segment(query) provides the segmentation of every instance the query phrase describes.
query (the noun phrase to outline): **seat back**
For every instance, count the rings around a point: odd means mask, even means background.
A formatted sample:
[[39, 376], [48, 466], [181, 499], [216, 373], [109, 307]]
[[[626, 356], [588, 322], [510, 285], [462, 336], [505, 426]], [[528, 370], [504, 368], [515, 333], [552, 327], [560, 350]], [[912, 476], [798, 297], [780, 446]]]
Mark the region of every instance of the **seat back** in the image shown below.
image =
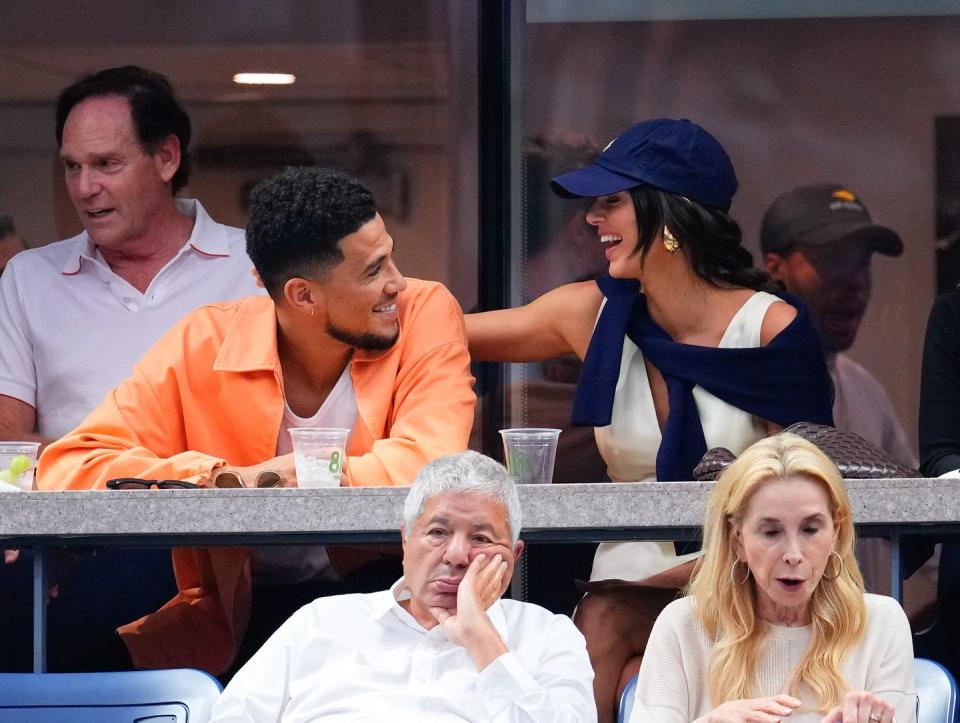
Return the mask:
[[99, 673], [47, 674], [0, 673], [0, 723], [155, 723], [207, 723], [222, 688], [216, 679], [201, 670], [177, 669]]
[[918, 723], [957, 723], [958, 692], [957, 683], [949, 671], [937, 662], [922, 658], [916, 658], [914, 662], [914, 672], [918, 701]]
[[617, 723], [628, 723], [635, 698], [635, 691], [637, 684], [637, 676], [633, 676], [625, 687], [621, 695], [620, 700]]

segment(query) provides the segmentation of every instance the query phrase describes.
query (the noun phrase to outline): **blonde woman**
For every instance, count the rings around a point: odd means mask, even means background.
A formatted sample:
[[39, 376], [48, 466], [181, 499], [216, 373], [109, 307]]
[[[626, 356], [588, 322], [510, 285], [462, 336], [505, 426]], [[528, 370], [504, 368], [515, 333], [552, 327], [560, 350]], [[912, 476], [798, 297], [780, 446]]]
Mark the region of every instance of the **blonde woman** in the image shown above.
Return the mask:
[[631, 723], [741, 723], [745, 721], [807, 723], [908, 723], [916, 721], [912, 642], [907, 617], [894, 599], [864, 593], [862, 578], [853, 554], [854, 531], [848, 497], [837, 469], [814, 445], [794, 435], [783, 433], [754, 443], [723, 473], [708, 502], [704, 527], [704, 558], [689, 587], [690, 595], [669, 604], [655, 623], [641, 667]]

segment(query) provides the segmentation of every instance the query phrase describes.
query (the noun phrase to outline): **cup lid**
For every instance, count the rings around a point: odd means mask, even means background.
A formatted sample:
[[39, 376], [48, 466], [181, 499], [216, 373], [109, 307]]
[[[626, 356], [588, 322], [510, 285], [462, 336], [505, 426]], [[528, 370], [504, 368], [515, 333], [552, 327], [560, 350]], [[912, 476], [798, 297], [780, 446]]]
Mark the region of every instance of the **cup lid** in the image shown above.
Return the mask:
[[500, 434], [504, 435], [519, 436], [558, 436], [562, 430], [554, 428], [509, 428], [499, 430]]

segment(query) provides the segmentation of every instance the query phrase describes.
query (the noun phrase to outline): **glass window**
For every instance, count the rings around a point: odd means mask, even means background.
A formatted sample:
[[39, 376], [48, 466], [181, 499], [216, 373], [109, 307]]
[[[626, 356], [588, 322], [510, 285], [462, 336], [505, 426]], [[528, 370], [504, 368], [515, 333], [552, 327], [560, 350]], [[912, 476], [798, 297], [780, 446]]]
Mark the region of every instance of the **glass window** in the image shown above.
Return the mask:
[[[558, 0], [528, 0], [524, 30], [522, 81], [523, 156], [531, 169], [529, 144], [540, 138], [577, 138], [603, 148], [616, 133], [641, 120], [659, 117], [690, 118], [714, 133], [731, 155], [741, 183], [731, 211], [743, 228], [744, 242], [760, 266], [758, 235], [763, 213], [777, 195], [798, 185], [834, 181], [852, 188], [869, 209], [875, 222], [898, 231], [906, 248], [901, 257], [872, 256], [873, 293], [850, 356], [868, 368], [886, 390], [914, 450], [923, 330], [935, 291], [936, 239], [956, 237], [955, 185], [942, 167], [937, 187], [937, 161], [956, 147], [956, 76], [960, 2], [728, 2], [641, 3], [616, 1], [581, 3]], [[602, 253], [594, 235], [580, 243], [540, 242], [541, 235], [556, 239], [555, 223], [531, 211], [527, 218], [525, 253], [516, 274], [526, 282], [515, 298], [515, 304], [563, 281], [588, 275], [604, 267]], [[531, 177], [525, 191], [526, 207], [536, 209], [545, 181]], [[553, 427], [568, 419], [567, 410], [558, 408]], [[558, 459], [558, 478], [571, 458]]]
[[[398, 3], [388, 0], [280, 0], [267, 6], [259, 2], [129, 2], [47, 0], [7, 3], [0, 12], [0, 57], [0, 212], [11, 214], [31, 245], [43, 244], [78, 233], [80, 226], [65, 194], [55, 157], [53, 103], [58, 92], [86, 72], [118, 65], [139, 64], [167, 75], [184, 102], [193, 122], [194, 175], [185, 195], [198, 197], [217, 221], [244, 226], [246, 197], [253, 183], [291, 164], [334, 164], [355, 173], [370, 186], [382, 206], [386, 223], [398, 243], [398, 263], [405, 274], [446, 282], [466, 308], [476, 304], [476, 275], [463, 259], [476, 259], [476, 24], [476, 12], [455, 0], [420, 0]], [[235, 72], [292, 72], [297, 82], [286, 86], [242, 86], [232, 81]]]

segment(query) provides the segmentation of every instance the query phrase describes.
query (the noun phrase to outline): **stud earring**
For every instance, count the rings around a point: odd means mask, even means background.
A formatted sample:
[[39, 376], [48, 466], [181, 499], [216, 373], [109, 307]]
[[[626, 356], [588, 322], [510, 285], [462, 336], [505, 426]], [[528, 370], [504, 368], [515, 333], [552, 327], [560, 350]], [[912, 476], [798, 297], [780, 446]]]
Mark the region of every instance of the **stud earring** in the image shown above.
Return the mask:
[[663, 236], [663, 243], [667, 251], [671, 254], [675, 254], [680, 248], [680, 244], [668, 227], [664, 226], [662, 234]]

